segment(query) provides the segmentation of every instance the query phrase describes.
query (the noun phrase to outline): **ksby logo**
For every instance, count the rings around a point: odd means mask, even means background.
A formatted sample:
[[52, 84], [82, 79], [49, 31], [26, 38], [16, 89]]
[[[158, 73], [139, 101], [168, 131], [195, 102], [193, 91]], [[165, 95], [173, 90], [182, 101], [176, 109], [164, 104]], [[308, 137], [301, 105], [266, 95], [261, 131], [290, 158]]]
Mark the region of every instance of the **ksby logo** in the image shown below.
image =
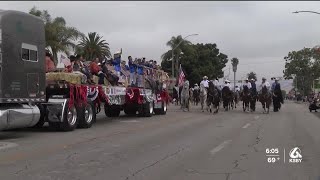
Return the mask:
[[290, 160], [289, 158], [289, 163], [300, 163], [302, 160], [301, 150], [297, 147], [296, 147], [292, 149], [289, 154]]

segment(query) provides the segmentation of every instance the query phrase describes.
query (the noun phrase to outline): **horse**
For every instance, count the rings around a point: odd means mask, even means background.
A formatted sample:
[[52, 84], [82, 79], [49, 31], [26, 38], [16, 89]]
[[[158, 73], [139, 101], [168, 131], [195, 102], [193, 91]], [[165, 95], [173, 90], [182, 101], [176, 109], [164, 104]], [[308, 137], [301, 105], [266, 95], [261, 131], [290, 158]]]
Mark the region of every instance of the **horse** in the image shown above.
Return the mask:
[[[263, 86], [263, 87], [259, 96], [259, 99], [263, 107], [264, 111], [263, 113], [269, 113], [269, 108], [272, 100], [272, 96], [270, 92], [268, 90], [266, 86]], [[267, 112], [266, 110], [267, 107]]]
[[254, 112], [256, 108], [256, 102], [258, 98], [257, 95], [257, 93], [252, 91], [250, 95], [250, 106], [251, 112]]
[[201, 109], [203, 113], [204, 111], [204, 106], [206, 102], [207, 98], [207, 90], [202, 83], [201, 85], [200, 83], [200, 99]]
[[193, 99], [194, 105], [198, 106], [198, 104], [200, 101], [200, 90], [198, 89], [194, 89], [193, 94]]
[[235, 91], [234, 94], [234, 105], [236, 109], [239, 101], [239, 96], [240, 96], [238, 91]]
[[232, 92], [229, 87], [225, 86], [224, 88], [223, 86], [222, 92], [222, 96], [223, 106], [227, 112], [229, 110], [229, 106], [232, 106], [233, 108], [233, 105], [231, 105], [233, 96], [232, 97]]
[[241, 98], [243, 102], [243, 109], [244, 113], [248, 108], [249, 111], [250, 96], [250, 92], [248, 87], [246, 86], [245, 85], [241, 94]]
[[186, 111], [186, 108], [189, 112], [190, 110], [190, 101], [189, 86], [189, 81], [185, 81], [182, 87], [181, 94], [181, 104], [183, 111]]
[[280, 86], [281, 85], [277, 84], [274, 89], [273, 95], [272, 98], [273, 102], [274, 112], [278, 112], [279, 111], [281, 107], [281, 102], [283, 105], [283, 98], [282, 93], [280, 87]]
[[193, 88], [190, 88], [189, 90], [190, 98], [190, 102], [193, 103], [193, 95], [194, 91]]
[[220, 102], [220, 94], [218, 90], [215, 86], [211, 80], [209, 83], [209, 85], [207, 97], [207, 106], [210, 110], [210, 114], [212, 112], [211, 105], [212, 104], [216, 110], [212, 113], [218, 113]]

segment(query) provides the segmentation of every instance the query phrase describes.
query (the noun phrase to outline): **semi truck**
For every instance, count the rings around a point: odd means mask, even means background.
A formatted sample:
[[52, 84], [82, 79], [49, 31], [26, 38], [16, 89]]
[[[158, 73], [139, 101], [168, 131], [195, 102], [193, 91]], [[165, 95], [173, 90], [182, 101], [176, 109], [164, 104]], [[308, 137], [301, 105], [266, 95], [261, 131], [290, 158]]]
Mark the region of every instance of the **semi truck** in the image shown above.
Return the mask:
[[59, 72], [45, 73], [45, 51], [46, 45], [44, 24], [43, 20], [38, 17], [23, 12], [8, 10], [0, 10], [0, 130], [4, 130], [31, 127], [42, 127], [46, 121], [54, 129], [65, 131], [71, 131], [77, 128], [90, 128], [96, 120], [96, 114], [100, 112], [102, 104], [107, 117], [113, 117], [118, 116], [122, 110], [129, 115], [133, 115], [137, 113], [141, 116], [149, 117], [155, 114], [166, 114], [168, 101], [168, 94], [165, 89], [160, 88], [130, 87], [119, 87], [121, 86], [83, 84], [74, 80], [81, 78], [81, 74]]

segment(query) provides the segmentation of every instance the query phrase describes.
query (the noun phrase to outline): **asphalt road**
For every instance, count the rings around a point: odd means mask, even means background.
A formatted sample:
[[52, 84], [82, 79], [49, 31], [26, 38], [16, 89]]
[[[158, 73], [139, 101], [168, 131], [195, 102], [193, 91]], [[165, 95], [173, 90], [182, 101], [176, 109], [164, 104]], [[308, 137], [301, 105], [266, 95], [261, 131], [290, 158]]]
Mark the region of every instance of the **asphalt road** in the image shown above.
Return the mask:
[[[178, 107], [170, 106], [167, 115], [154, 116], [150, 118], [122, 117], [111, 119], [101, 115], [96, 124], [90, 129], [78, 129], [72, 132], [53, 132], [45, 128], [39, 131], [28, 129], [0, 132], [0, 180], [23, 179], [42, 180], [52, 179], [115, 180], [267, 180], [320, 180], [320, 119], [313, 113], [309, 112], [306, 105], [286, 102], [278, 113], [263, 114], [260, 103], [255, 113], [244, 113], [239, 109], [228, 112], [221, 111], [215, 115], [200, 111], [199, 107], [192, 107], [191, 112], [182, 112]], [[301, 148], [302, 163], [289, 163], [289, 153], [291, 149], [297, 147]], [[266, 148], [278, 148], [279, 154], [266, 154]], [[275, 163], [268, 163], [267, 158], [274, 158]]]

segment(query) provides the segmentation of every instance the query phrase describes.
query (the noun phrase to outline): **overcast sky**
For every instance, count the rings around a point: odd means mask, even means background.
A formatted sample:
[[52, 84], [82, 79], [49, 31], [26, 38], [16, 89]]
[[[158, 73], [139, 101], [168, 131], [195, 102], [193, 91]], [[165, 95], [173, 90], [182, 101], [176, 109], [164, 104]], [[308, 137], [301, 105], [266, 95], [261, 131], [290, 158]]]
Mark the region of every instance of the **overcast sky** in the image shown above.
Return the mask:
[[[124, 59], [129, 55], [136, 57], [143, 57], [160, 61], [160, 56], [169, 49], [165, 43], [173, 36], [180, 35], [184, 36], [195, 33], [200, 35], [187, 38], [193, 43], [216, 43], [220, 51], [228, 55], [229, 59], [236, 56], [240, 62], [238, 68], [238, 79], [250, 71], [256, 72], [260, 80], [264, 76], [268, 78], [275, 76], [281, 76], [284, 68], [284, 58], [289, 51], [302, 49], [304, 47], [311, 47], [320, 44], [320, 15], [307, 13], [294, 14], [290, 13], [297, 10], [307, 10], [320, 11], [320, 2], [203, 2], [91, 2], [77, 1], [69, 2], [60, 2], [56, 1], [48, 2], [0, 2], [0, 8], [27, 12], [34, 6], [40, 9], [46, 9], [53, 17], [60, 16], [64, 17], [69, 25], [77, 28], [84, 33], [97, 32], [109, 43], [112, 53], [123, 47]], [[234, 79], [231, 73], [230, 78]]]

